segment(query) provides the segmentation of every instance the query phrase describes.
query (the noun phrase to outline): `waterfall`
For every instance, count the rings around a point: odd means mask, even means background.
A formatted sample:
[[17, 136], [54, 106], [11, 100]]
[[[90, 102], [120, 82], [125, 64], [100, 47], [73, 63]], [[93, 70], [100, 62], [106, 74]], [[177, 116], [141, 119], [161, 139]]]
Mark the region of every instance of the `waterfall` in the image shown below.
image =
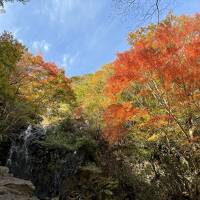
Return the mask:
[[32, 127], [30, 124], [24, 133], [23, 136], [24, 142], [25, 156], [26, 162], [28, 162], [28, 155], [29, 157], [28, 150], [28, 140], [29, 138], [32, 134]]
[[[13, 141], [10, 149], [9, 156], [7, 161], [7, 165], [11, 170], [15, 163], [14, 163], [16, 160], [17, 154], [20, 154], [22, 157], [25, 157], [26, 163], [23, 164], [25, 165], [28, 161], [28, 138], [31, 136], [32, 132], [32, 125], [29, 125], [27, 129], [21, 133], [17, 139]], [[24, 156], [23, 155], [24, 153]]]
[[10, 167], [12, 164], [12, 157], [15, 151], [16, 153], [17, 151], [17, 149], [15, 145], [12, 145], [9, 152], [9, 157], [8, 157], [6, 166]]
[[85, 152], [69, 150], [63, 147], [52, 146], [45, 143], [46, 133], [47, 130], [40, 126], [29, 125], [26, 130], [22, 132], [19, 136], [14, 139], [11, 146], [9, 156], [7, 161], [7, 165], [10, 171], [15, 177], [23, 179], [32, 181], [36, 188], [36, 194], [39, 199], [50, 199], [54, 197], [58, 196], [64, 181], [67, 177], [71, 177], [78, 170], [80, 165], [84, 162]]
[[33, 145], [35, 141], [39, 141], [43, 140], [45, 136], [45, 132], [43, 128], [39, 127], [34, 127], [31, 125], [29, 125], [26, 130], [22, 132], [19, 136], [12, 141], [12, 144], [10, 149], [9, 156], [7, 160], [7, 165], [9, 168], [11, 173], [20, 178], [22, 178], [29, 179], [30, 175], [30, 172], [32, 168], [32, 162], [30, 158], [30, 154], [29, 150], [32, 145]]
[[24, 139], [25, 142], [31, 135], [32, 133], [32, 125], [29, 125], [27, 129], [26, 130], [23, 135]]

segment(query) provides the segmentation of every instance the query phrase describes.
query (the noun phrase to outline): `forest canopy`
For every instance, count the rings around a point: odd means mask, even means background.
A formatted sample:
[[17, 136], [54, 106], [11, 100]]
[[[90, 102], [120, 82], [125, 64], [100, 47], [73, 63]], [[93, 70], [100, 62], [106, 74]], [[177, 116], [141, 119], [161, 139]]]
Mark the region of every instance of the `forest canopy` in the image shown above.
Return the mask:
[[[32, 143], [37, 144], [39, 154], [45, 153], [45, 159], [56, 160], [56, 164], [48, 163], [45, 169], [48, 173], [56, 172], [56, 181], [58, 170], [62, 169], [57, 164], [57, 159], [66, 164], [63, 168], [75, 161], [76, 168], [71, 170], [68, 177], [70, 191], [69, 195], [70, 199], [110, 199], [123, 200], [127, 199], [140, 200], [200, 200], [200, 194], [200, 14], [189, 16], [176, 16], [171, 13], [164, 19], [160, 21], [160, 1], [152, 1], [154, 6], [152, 8], [159, 18], [155, 23], [142, 27], [129, 33], [127, 37], [130, 46], [128, 50], [118, 53], [114, 61], [103, 65], [99, 70], [93, 73], [80, 76], [69, 77], [63, 69], [53, 62], [46, 61], [44, 55], [31, 53], [25, 45], [14, 37], [14, 34], [5, 31], [0, 36], [0, 147], [5, 141], [12, 145], [22, 141], [22, 137], [30, 125], [44, 130], [41, 141]], [[118, 3], [130, 6], [140, 1], [116, 1]], [[0, 0], [0, 7], [10, 0]], [[62, 160], [63, 156], [73, 156], [68, 160]], [[25, 4], [26, 0], [18, 0], [17, 1]], [[25, 145], [26, 155], [29, 153]], [[70, 173], [74, 170], [73, 177]], [[66, 174], [62, 174], [66, 179]]]

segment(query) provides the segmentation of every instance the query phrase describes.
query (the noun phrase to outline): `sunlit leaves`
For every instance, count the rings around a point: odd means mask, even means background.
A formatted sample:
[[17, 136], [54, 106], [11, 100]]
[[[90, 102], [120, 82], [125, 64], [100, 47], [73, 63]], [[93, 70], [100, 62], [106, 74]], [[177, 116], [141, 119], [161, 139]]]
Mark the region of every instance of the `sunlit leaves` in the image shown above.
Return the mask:
[[[146, 121], [141, 122], [141, 125], [136, 127], [150, 127], [154, 130], [160, 128], [163, 130], [167, 128], [182, 132], [185, 137], [189, 140], [189, 135], [188, 130], [184, 123], [187, 119], [186, 112], [192, 114], [194, 118], [200, 107], [199, 101], [200, 73], [200, 65], [199, 61], [200, 49], [200, 16], [188, 17], [175, 17], [170, 15], [162, 22], [156, 26], [152, 25], [146, 28], [141, 29], [129, 35], [129, 42], [133, 45], [130, 50], [119, 54], [114, 64], [114, 74], [108, 80], [106, 90], [108, 96], [116, 102], [121, 102], [124, 98], [124, 94], [129, 90], [129, 97], [124, 99], [129, 101], [135, 107], [139, 109], [144, 109], [148, 111], [149, 117]], [[112, 120], [114, 124], [118, 124], [117, 116], [124, 112], [111, 111], [108, 107], [108, 111], [113, 113], [112, 119], [105, 118], [105, 123], [109, 126]], [[114, 138], [118, 134], [120, 139], [120, 134], [117, 125], [113, 130]], [[120, 120], [125, 122], [126, 118]], [[112, 136], [109, 137], [112, 141]]]
[[55, 115], [54, 120], [65, 117], [69, 111], [75, 100], [73, 92], [71, 88], [71, 81], [65, 75], [63, 70], [58, 68], [54, 63], [45, 62], [41, 55], [34, 56], [27, 52], [27, 49], [21, 44], [9, 33], [5, 32], [0, 36], [0, 119], [1, 123], [0, 130], [6, 132], [10, 130], [18, 124], [22, 124], [29, 121], [40, 119], [50, 120]]
[[113, 142], [114, 142], [121, 138], [126, 132], [127, 131], [126, 126], [126, 122], [129, 123], [131, 123], [131, 121], [128, 122], [128, 120], [130, 120], [134, 118], [136, 116], [138, 117], [144, 115], [146, 112], [136, 108], [134, 108], [128, 103], [124, 103], [126, 104], [112, 104], [109, 106], [108, 107], [104, 113], [103, 117], [105, 122], [106, 122], [109, 124], [103, 129], [104, 137], [108, 139], [108, 141]]
[[110, 65], [105, 65], [102, 69], [93, 74], [91, 74], [76, 78], [76, 77], [72, 78], [72, 81], [73, 89], [76, 95], [77, 104], [78, 108], [76, 108], [75, 113], [76, 117], [83, 115], [90, 122], [91, 126], [98, 127], [102, 126], [102, 114], [105, 108], [109, 105], [110, 105], [110, 99], [104, 94], [104, 90], [107, 79], [110, 75], [112, 70], [112, 66]]
[[[49, 63], [44, 61], [41, 55], [33, 56], [27, 53], [23, 57], [19, 63], [17, 68], [21, 70], [21, 76], [23, 76], [22, 82], [19, 91], [23, 99], [33, 103], [42, 115], [53, 115], [57, 113], [60, 107], [66, 107], [62, 104], [72, 105], [75, 99], [70, 85], [70, 80], [65, 76], [64, 71], [60, 69], [53, 63]], [[45, 113], [42, 114], [43, 110]]]

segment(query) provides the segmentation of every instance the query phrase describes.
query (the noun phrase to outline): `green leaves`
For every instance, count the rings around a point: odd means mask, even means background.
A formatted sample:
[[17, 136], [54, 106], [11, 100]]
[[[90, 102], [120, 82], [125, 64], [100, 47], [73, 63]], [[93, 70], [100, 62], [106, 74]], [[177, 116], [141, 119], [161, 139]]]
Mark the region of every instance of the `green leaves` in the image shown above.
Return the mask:
[[0, 128], [0, 132], [5, 134], [10, 132], [21, 124], [22, 126], [27, 123], [32, 123], [42, 117], [47, 125], [51, 121], [59, 120], [68, 114], [75, 100], [70, 81], [64, 74], [63, 70], [59, 69], [54, 63], [45, 62], [41, 56], [34, 56], [27, 52], [27, 49], [13, 37], [10, 33], [4, 32], [0, 37], [0, 119], [1, 123]]

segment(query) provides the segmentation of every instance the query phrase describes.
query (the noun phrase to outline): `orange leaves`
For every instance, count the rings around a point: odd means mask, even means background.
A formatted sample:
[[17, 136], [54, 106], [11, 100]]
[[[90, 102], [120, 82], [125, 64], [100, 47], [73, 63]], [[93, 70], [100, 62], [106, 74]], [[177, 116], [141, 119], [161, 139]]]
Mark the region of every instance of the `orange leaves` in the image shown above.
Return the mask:
[[[142, 83], [150, 80], [152, 74], [157, 74], [156, 76], [163, 79], [161, 80], [167, 83], [172, 82], [180, 81], [190, 84], [196, 80], [190, 80], [191, 77], [198, 79], [200, 73], [199, 69], [200, 41], [200, 35], [192, 31], [200, 30], [200, 22], [199, 17], [190, 18], [188, 16], [188, 20], [179, 28], [179, 20], [175, 23], [162, 23], [155, 29], [155, 33], [145, 37], [143, 34], [141, 38], [134, 46], [134, 48], [126, 52], [119, 54], [117, 59], [114, 63], [115, 67], [115, 73], [108, 82], [108, 89], [109, 93], [114, 93], [119, 92], [128, 86], [130, 82], [136, 81]], [[190, 23], [194, 25], [190, 28], [188, 28], [189, 24]], [[190, 36], [195, 35], [195, 38]]]
[[139, 39], [132, 49], [126, 52], [119, 54], [117, 59], [114, 63], [115, 68], [115, 72], [108, 82], [107, 88], [110, 93], [114, 93], [119, 92], [128, 86], [130, 82], [139, 82], [139, 83], [151, 81], [152, 76], [158, 78], [167, 86], [174, 83], [191, 85], [200, 81], [200, 33], [196, 31], [200, 31], [200, 18], [198, 14], [196, 17], [178, 18], [174, 21], [169, 21], [161, 23], [155, 30], [154, 34], [144, 36], [142, 34], [140, 41]]
[[59, 71], [57, 67], [54, 63], [45, 62], [42, 57], [41, 55], [38, 55], [33, 58], [34, 60], [34, 64], [40, 66], [42, 70], [46, 70], [49, 74], [49, 75], [53, 76], [57, 76]]
[[104, 119], [109, 121], [112, 122], [114, 118], [115, 118], [114, 122], [118, 123], [118, 124], [125, 121], [126, 120], [136, 111], [130, 106], [132, 105], [126, 104], [123, 105], [119, 104], [113, 104], [109, 106], [104, 114]]
[[155, 115], [150, 118], [152, 119], [150, 119], [146, 122], [144, 126], [147, 127], [162, 128], [160, 127], [165, 126], [169, 124], [173, 118], [172, 117], [172, 116], [165, 114], [161, 114], [159, 115]]
[[57, 66], [53, 63], [45, 62], [42, 57], [41, 55], [36, 55], [38, 56], [32, 56], [31, 61], [32, 59], [32, 67], [31, 67], [32, 69], [30, 75], [36, 75], [37, 77], [38, 73], [42, 79], [47, 79], [51, 80], [57, 76], [58, 76], [59, 72], [59, 70]]
[[126, 103], [127, 104], [113, 104], [108, 107], [104, 113], [103, 118], [106, 123], [106, 126], [103, 131], [104, 137], [107, 138], [108, 141], [112, 143], [119, 139], [126, 133], [125, 122], [131, 118], [138, 113], [140, 113], [140, 110], [138, 109], [133, 108], [130, 104]]
[[62, 83], [58, 86], [62, 86], [64, 82], [68, 83], [70, 82], [68, 78], [65, 77], [63, 72], [53, 63], [47, 62], [44, 61], [42, 56], [40, 55], [33, 56], [29, 54], [25, 54], [19, 64], [19, 66], [23, 66], [24, 70], [25, 72], [26, 70], [26, 75], [31, 78], [36, 80], [42, 84], [46, 84], [49, 82], [51, 82], [58, 78], [60, 76], [62, 76]]
[[19, 78], [21, 81], [19, 90], [22, 95], [24, 99], [37, 105], [38, 107], [41, 106], [41, 109], [46, 108], [52, 109], [52, 107], [59, 103], [63, 102], [67, 104], [74, 100], [73, 92], [71, 88], [70, 81], [64, 74], [63, 70], [59, 69], [54, 63], [45, 62], [42, 56], [38, 55], [34, 56], [28, 53], [25, 53], [18, 64], [18, 68], [16, 68], [20, 71], [16, 74], [22, 78]]
[[83, 109], [81, 105], [80, 106], [75, 108], [73, 111], [73, 117], [76, 119], [80, 119], [82, 116]]
[[[184, 118], [186, 111], [195, 113], [199, 109], [200, 81], [200, 14], [192, 17], [178, 17], [170, 16], [158, 25], [148, 30], [141, 31], [137, 31], [135, 35], [131, 33], [134, 46], [128, 51], [118, 54], [115, 62], [113, 63], [114, 67], [114, 73], [108, 80], [106, 89], [109, 97], [113, 97], [113, 105], [108, 108], [104, 115], [104, 120], [109, 128], [105, 132], [107, 138], [114, 140], [121, 137], [125, 132], [123, 125], [132, 115], [139, 115], [139, 113], [134, 111], [130, 108], [128, 109], [125, 105], [117, 104], [117, 102], [123, 102], [122, 94], [125, 89], [139, 85], [140, 91], [133, 90], [132, 98], [127, 100], [139, 110], [143, 108], [151, 111], [150, 120], [146, 122], [146, 126], [157, 128], [167, 126], [169, 121], [174, 121], [181, 131], [186, 132], [178, 121], [183, 121], [183, 119], [179, 120], [176, 116]], [[170, 113], [173, 119], [167, 114]]]

